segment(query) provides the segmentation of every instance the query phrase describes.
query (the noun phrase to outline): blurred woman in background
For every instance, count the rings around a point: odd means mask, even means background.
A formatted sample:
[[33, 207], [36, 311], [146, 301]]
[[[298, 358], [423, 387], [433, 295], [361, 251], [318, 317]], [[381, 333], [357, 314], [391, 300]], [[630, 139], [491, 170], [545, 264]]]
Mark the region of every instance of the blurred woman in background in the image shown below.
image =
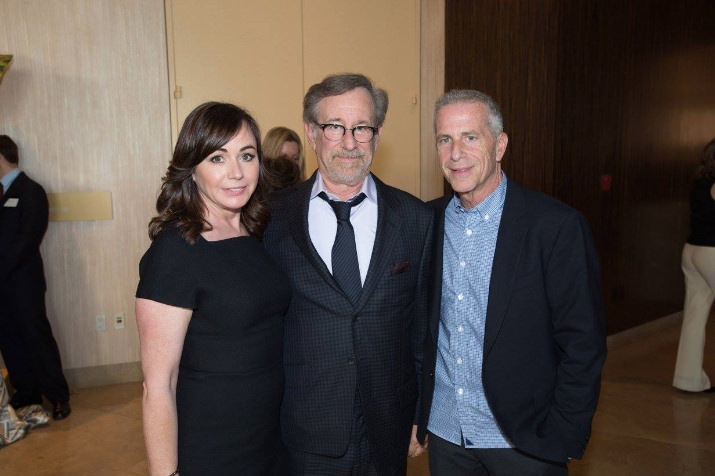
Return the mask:
[[673, 382], [673, 387], [690, 392], [711, 392], [715, 391], [703, 367], [703, 361], [705, 342], [705, 332], [708, 319], [715, 296], [715, 138], [705, 146], [701, 163], [696, 172], [696, 177], [690, 198], [690, 223], [691, 231], [683, 250], [682, 259], [682, 268], [685, 276], [686, 292], [681, 333]]
[[268, 159], [275, 159], [279, 157], [285, 157], [292, 160], [298, 165], [300, 172], [300, 181], [305, 180], [305, 162], [302, 145], [300, 138], [296, 132], [288, 128], [279, 126], [269, 130], [264, 139], [262, 146], [264, 156]]

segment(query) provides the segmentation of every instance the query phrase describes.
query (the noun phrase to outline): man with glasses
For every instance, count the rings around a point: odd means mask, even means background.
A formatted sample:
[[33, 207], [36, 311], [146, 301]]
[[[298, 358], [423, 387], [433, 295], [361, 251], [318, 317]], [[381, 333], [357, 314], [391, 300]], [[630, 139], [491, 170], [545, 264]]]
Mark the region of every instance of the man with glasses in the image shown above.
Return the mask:
[[433, 212], [413, 196], [387, 185], [369, 172], [380, 138], [388, 103], [386, 91], [375, 87], [370, 79], [360, 74], [331, 75], [309, 89], [304, 99], [304, 126], [307, 139], [317, 156], [319, 169], [309, 180], [283, 192], [274, 204], [272, 221], [264, 238], [265, 246], [292, 281], [293, 299], [285, 320], [285, 357], [286, 386], [282, 414], [283, 434], [288, 451], [292, 475], [405, 475], [407, 455], [417, 456], [424, 449], [416, 442], [414, 424], [420, 384], [422, 347], [426, 324], [427, 277], [431, 252]]

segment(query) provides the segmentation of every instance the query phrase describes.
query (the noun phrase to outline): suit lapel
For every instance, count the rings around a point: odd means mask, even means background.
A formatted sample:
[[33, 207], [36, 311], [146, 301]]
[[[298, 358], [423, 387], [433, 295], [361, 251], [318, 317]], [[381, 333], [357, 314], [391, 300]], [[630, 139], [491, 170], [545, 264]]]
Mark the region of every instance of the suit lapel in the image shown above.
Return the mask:
[[519, 186], [510, 180], [507, 185], [507, 189], [504, 207], [498, 233], [492, 268], [487, 309], [484, 348], [484, 356], [486, 357], [494, 343], [505, 317], [506, 310], [513, 291], [522, 250], [527, 231], [526, 220], [522, 219], [526, 209], [523, 194]]
[[315, 248], [310, 238], [308, 223], [308, 214], [310, 199], [310, 195], [316, 176], [315, 172], [311, 178], [297, 186], [294, 190], [293, 196], [286, 197], [288, 211], [292, 236], [296, 244], [301, 251], [323, 279], [332, 287], [337, 291], [344, 294], [330, 272]]
[[438, 330], [441, 313], [441, 299], [443, 280], [443, 257], [446, 208], [454, 195], [450, 193], [441, 198], [437, 203], [437, 207], [435, 219], [434, 245], [432, 259], [434, 270], [432, 274], [432, 296], [430, 314], [430, 330], [436, 341], [438, 334]]
[[374, 291], [381, 277], [385, 276], [389, 267], [393, 264], [389, 258], [392, 250], [400, 235], [401, 221], [398, 211], [398, 205], [389, 188], [376, 177], [372, 175], [377, 190], [378, 202], [378, 217], [376, 234], [369, 266], [364, 285], [356, 306], [356, 311], [360, 310], [367, 302]]

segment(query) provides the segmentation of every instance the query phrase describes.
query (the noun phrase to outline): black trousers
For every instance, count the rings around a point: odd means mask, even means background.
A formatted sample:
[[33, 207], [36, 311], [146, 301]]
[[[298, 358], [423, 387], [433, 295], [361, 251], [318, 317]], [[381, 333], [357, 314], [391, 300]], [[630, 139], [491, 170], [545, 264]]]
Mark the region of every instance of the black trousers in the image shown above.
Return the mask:
[[474, 449], [454, 444], [430, 433], [428, 438], [429, 444], [429, 464], [431, 476], [568, 476], [568, 469], [566, 464], [542, 460], [528, 455], [515, 449]]
[[344, 455], [336, 457], [313, 454], [293, 450], [289, 450], [290, 476], [377, 476], [377, 472], [373, 461], [368, 439], [359, 394], [356, 390], [351, 436], [347, 449]]
[[7, 367], [11, 384], [16, 390], [11, 402], [18, 406], [42, 402], [42, 394], [52, 403], [69, 401], [69, 388], [63, 374], [59, 351], [46, 315], [44, 293], [19, 301], [3, 292], [1, 301], [3, 304], [0, 313], [0, 352]]

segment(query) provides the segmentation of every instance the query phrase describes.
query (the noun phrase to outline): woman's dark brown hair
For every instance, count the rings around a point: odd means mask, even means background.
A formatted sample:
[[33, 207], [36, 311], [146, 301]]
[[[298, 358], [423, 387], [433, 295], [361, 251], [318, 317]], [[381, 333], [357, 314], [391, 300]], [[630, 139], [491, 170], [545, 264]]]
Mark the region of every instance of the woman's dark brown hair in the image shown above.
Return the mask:
[[701, 180], [715, 180], [715, 137], [704, 147], [700, 164], [696, 171], [696, 179]]
[[272, 159], [266, 158], [264, 163], [267, 181], [263, 183], [266, 184], [266, 189], [270, 189], [269, 193], [280, 191], [297, 184], [301, 182], [301, 175], [299, 166], [293, 159], [286, 157], [280, 157]]
[[200, 233], [211, 229], [211, 225], [205, 219], [205, 207], [192, 176], [196, 166], [208, 156], [226, 144], [244, 127], [248, 126], [255, 139], [260, 167], [258, 184], [255, 191], [241, 211], [241, 222], [246, 228], [251, 236], [261, 239], [270, 218], [264, 187], [265, 174], [260, 139], [261, 135], [257, 123], [249, 113], [241, 108], [232, 104], [215, 102], [207, 102], [195, 108], [187, 117], [180, 132], [171, 162], [162, 181], [161, 191], [156, 204], [158, 215], [149, 222], [149, 235], [152, 240], [165, 228], [176, 226], [184, 238], [190, 243], [194, 243]]

